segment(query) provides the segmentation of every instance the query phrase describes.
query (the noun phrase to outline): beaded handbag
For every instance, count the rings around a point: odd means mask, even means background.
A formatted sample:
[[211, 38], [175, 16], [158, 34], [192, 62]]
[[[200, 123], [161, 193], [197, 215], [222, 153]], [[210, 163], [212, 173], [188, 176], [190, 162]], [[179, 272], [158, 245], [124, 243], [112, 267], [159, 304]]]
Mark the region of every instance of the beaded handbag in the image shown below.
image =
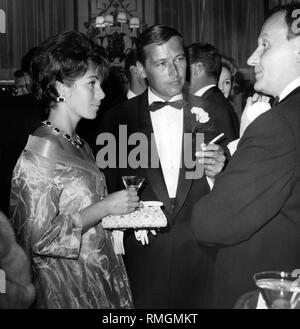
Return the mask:
[[160, 207], [161, 203], [148, 202], [141, 202], [143, 206], [135, 211], [131, 213], [123, 215], [111, 215], [107, 216], [102, 219], [102, 224], [103, 228], [110, 229], [118, 229], [131, 228], [138, 229], [167, 227], [167, 221], [166, 217]]

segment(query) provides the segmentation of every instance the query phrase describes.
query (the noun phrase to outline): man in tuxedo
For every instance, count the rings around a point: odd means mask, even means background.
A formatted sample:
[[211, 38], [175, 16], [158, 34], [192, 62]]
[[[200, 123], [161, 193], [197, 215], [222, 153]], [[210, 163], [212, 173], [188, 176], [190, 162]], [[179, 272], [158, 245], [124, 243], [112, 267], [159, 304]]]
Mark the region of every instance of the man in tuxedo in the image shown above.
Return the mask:
[[[225, 132], [224, 144], [233, 139], [233, 131], [229, 128], [230, 119], [225, 111], [217, 111], [208, 101], [197, 99], [195, 103], [194, 96], [183, 99], [182, 90], [185, 81], [186, 65], [182, 36], [173, 28], [161, 25], [155, 25], [145, 30], [138, 39], [137, 54], [138, 58], [137, 67], [143, 77], [147, 79], [149, 86], [144, 93], [125, 102], [108, 111], [104, 117], [99, 132], [111, 132], [117, 140], [116, 150], [120, 148], [124, 138], [119, 141], [120, 126], [126, 127], [128, 137], [136, 133], [147, 137], [148, 144], [146, 151], [142, 149], [143, 155], [149, 154], [148, 162], [135, 167], [119, 162], [115, 168], [104, 169], [109, 190], [113, 191], [122, 188], [122, 175], [138, 175], [147, 178], [139, 192], [141, 201], [161, 201], [168, 221], [167, 227], [159, 230], [156, 236], [148, 233], [149, 245], [143, 245], [136, 239], [133, 230], [125, 231], [125, 262], [133, 294], [135, 308], [202, 308], [210, 306], [211, 286], [211, 279], [216, 251], [212, 248], [203, 247], [196, 242], [190, 227], [191, 209], [196, 200], [210, 191], [207, 177], [214, 177], [223, 167], [225, 158], [218, 145], [208, 145], [202, 162], [205, 166], [205, 174], [190, 180], [189, 176], [195, 169], [184, 162], [180, 165], [186, 151], [195, 154], [195, 143], [184, 138], [188, 134], [204, 133], [204, 140], [207, 145], [218, 133]], [[125, 157], [133, 151], [134, 145], [127, 145], [127, 153], [123, 146], [117, 158], [125, 151]], [[151, 166], [150, 160], [155, 153], [159, 158], [159, 166]], [[97, 164], [102, 168], [100, 156], [101, 152], [97, 153]], [[100, 142], [101, 133], [98, 137], [98, 145]], [[155, 138], [151, 146], [151, 137]], [[215, 122], [220, 122], [219, 127]]]
[[235, 153], [224, 172], [217, 177], [212, 192], [200, 199], [194, 206], [192, 217], [192, 224], [198, 241], [203, 244], [223, 246], [217, 257], [214, 282], [214, 306], [220, 308], [232, 308], [242, 294], [255, 289], [253, 274], [260, 271], [292, 271], [300, 268], [300, 126], [300, 34], [299, 23], [300, 3], [295, 3], [276, 8], [265, 22], [258, 39], [258, 47], [248, 60], [248, 64], [254, 67], [256, 81], [254, 87], [256, 91], [278, 98], [279, 102], [274, 104], [272, 108], [259, 116], [246, 129]]
[[188, 60], [189, 92], [204, 99], [208, 100], [221, 109], [228, 112], [230, 116], [234, 130], [235, 137], [238, 138], [239, 134], [239, 121], [235, 112], [231, 104], [224, 96], [218, 87], [218, 82], [222, 69], [221, 56], [217, 48], [207, 43], [194, 43], [186, 48], [187, 60]]
[[131, 50], [126, 53], [125, 62], [125, 68], [128, 79], [129, 85], [128, 84], [127, 99], [129, 99], [135, 97], [143, 93], [147, 87], [147, 82], [145, 78], [141, 76], [136, 64], [137, 64], [137, 57], [136, 50], [134, 49], [129, 49]]

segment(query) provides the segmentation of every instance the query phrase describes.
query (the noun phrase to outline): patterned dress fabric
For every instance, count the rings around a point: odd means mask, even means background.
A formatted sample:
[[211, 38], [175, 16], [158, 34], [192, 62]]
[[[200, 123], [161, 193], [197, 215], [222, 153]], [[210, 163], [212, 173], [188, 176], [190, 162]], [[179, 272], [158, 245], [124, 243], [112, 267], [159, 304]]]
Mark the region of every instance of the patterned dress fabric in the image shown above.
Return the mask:
[[16, 165], [12, 181], [10, 207], [10, 215], [18, 240], [31, 258], [37, 295], [34, 307], [41, 308], [64, 308], [68, 309], [89, 308], [99, 309], [122, 308], [132, 308], [132, 298], [128, 279], [121, 255], [115, 255], [111, 232], [103, 229], [101, 222], [83, 233], [79, 211], [99, 200], [107, 194], [105, 180], [103, 175], [96, 166], [93, 156], [87, 143], [79, 150], [62, 137], [46, 132], [44, 136], [30, 136], [27, 144]]

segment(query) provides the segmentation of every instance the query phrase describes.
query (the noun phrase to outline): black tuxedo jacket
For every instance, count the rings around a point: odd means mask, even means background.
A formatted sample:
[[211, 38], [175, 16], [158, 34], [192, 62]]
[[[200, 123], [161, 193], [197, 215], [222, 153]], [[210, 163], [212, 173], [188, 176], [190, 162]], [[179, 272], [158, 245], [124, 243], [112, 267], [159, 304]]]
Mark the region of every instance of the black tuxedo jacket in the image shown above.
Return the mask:
[[255, 272], [272, 270], [289, 271], [300, 268], [300, 92], [300, 87], [285, 98], [276, 106], [256, 119], [246, 130], [239, 143], [238, 148], [224, 172], [218, 176], [212, 192], [201, 199], [194, 206], [192, 217], [192, 224], [198, 241], [204, 244], [215, 244], [225, 246], [219, 251], [215, 270], [214, 289], [214, 306], [221, 308], [232, 308], [237, 300], [243, 293], [255, 289], [253, 278]]
[[[139, 308], [189, 308], [210, 307], [212, 273], [216, 250], [199, 245], [193, 235], [190, 225], [191, 210], [194, 203], [210, 190], [205, 177], [198, 179], [184, 179], [187, 169], [184, 165], [180, 171], [175, 205], [169, 198], [161, 167], [151, 168], [149, 163], [143, 168], [120, 168], [120, 162], [117, 169], [109, 168], [103, 170], [105, 174], [110, 192], [124, 188], [121, 178], [122, 175], [140, 175], [145, 177], [146, 181], [139, 192], [140, 200], [158, 200], [164, 203], [163, 209], [168, 221], [168, 226], [160, 230], [155, 237], [149, 233], [150, 245], [144, 246], [136, 240], [132, 230], [126, 230], [125, 235], [125, 250], [126, 254], [124, 258], [132, 289], [135, 306]], [[148, 155], [151, 160], [150, 140], [153, 129], [148, 104], [148, 91], [108, 111], [103, 119], [99, 132], [110, 132], [118, 139], [118, 130], [120, 125], [126, 125], [129, 136], [135, 133], [143, 133], [149, 142]], [[209, 102], [200, 100], [196, 97], [191, 96], [189, 105], [184, 107], [184, 125], [183, 130], [187, 133], [204, 131], [205, 141], [209, 141], [221, 132], [225, 132], [224, 144], [233, 139], [233, 133], [230, 119], [227, 113], [210, 106]], [[197, 125], [195, 115], [191, 113], [191, 107], [197, 104], [209, 113], [210, 120], [207, 124]], [[184, 145], [188, 141], [183, 141], [183, 149], [188, 150], [190, 145]], [[128, 146], [127, 155], [133, 147]], [[154, 146], [152, 153], [158, 152]], [[98, 160], [99, 154], [96, 154]]]
[[238, 117], [229, 101], [225, 98], [223, 94], [218, 87], [214, 86], [206, 91], [201, 97], [202, 98], [207, 100], [213, 103], [218, 107], [223, 110], [228, 112], [230, 116], [232, 126], [233, 126], [235, 138], [239, 138], [239, 126], [240, 126]]
[[35, 100], [31, 94], [14, 97], [15, 96], [5, 96], [0, 99], [1, 118], [0, 123], [0, 209], [8, 215], [8, 211], [10, 192], [11, 179], [13, 170], [16, 163], [27, 142], [28, 137], [40, 124], [43, 117], [41, 107]]

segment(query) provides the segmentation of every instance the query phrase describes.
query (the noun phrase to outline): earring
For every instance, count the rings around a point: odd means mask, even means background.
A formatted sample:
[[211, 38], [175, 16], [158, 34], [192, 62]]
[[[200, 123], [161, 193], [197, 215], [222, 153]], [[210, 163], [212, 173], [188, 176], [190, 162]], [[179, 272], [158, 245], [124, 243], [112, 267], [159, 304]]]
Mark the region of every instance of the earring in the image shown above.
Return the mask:
[[65, 97], [61, 96], [57, 97], [57, 102], [65, 102]]

